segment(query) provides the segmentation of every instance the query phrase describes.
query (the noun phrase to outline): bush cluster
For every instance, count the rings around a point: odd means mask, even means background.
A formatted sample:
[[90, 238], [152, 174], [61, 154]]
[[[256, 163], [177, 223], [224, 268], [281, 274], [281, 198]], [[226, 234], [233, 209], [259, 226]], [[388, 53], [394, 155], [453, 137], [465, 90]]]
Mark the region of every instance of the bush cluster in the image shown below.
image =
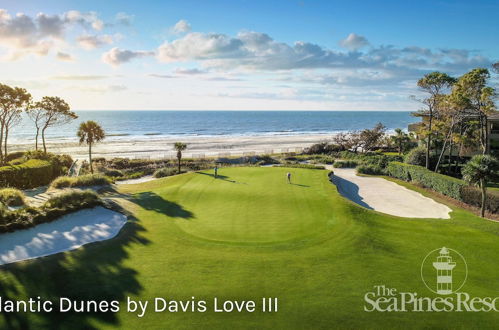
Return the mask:
[[178, 169], [179, 168], [173, 167], [165, 167], [155, 171], [153, 175], [156, 178], [161, 178], [171, 176], [178, 174], [179, 174]]
[[24, 205], [24, 197], [25, 197], [23, 192], [17, 189], [11, 188], [3, 188], [5, 189], [0, 189], [0, 204], [3, 204], [7, 206], [20, 206]]
[[27, 207], [13, 211], [9, 211], [0, 204], [0, 232], [10, 232], [16, 230], [29, 228], [41, 223], [52, 221], [63, 215], [85, 208], [88, 208], [103, 204], [95, 192], [88, 190], [86, 191], [73, 191], [52, 197], [44, 204], [40, 207]]
[[63, 188], [80, 187], [84, 187], [99, 186], [106, 185], [110, 183], [109, 179], [103, 175], [99, 174], [87, 174], [89, 175], [84, 175], [76, 177], [61, 176], [56, 179], [51, 183], [51, 187], [59, 189]]
[[46, 185], [55, 177], [60, 174], [51, 162], [45, 160], [31, 159], [19, 165], [11, 165], [0, 167], [0, 186], [9, 187], [13, 187], [21, 189], [35, 188], [36, 187]]
[[343, 161], [336, 161], [333, 165], [334, 168], [354, 168], [358, 166], [359, 164], [359, 162], [355, 160], [345, 160]]
[[331, 144], [327, 142], [321, 142], [316, 144], [315, 144], [305, 149], [304, 152], [306, 154], [329, 154], [334, 152], [338, 152], [344, 150], [341, 146], [333, 144]]
[[281, 165], [281, 167], [294, 168], [312, 169], [316, 169], [321, 170], [325, 169], [325, 167], [320, 165], [306, 164], [295, 164], [289, 163], [291, 164], [287, 164]]
[[397, 162], [391, 162], [387, 168], [387, 173], [391, 176], [406, 181], [412, 181], [450, 197], [458, 200], [462, 200], [461, 191], [466, 185], [464, 181], [428, 170], [424, 167]]
[[[464, 187], [461, 191], [461, 195], [462, 201], [466, 203], [477, 207], [481, 207], [481, 190], [475, 187], [466, 186], [468, 187]], [[499, 213], [499, 191], [487, 189], [486, 208], [487, 210], [493, 213]]]
[[362, 165], [357, 166], [357, 173], [361, 174], [374, 175], [381, 175], [385, 174], [385, 172], [383, 168], [382, 168], [378, 165], [364, 164], [360, 164]]

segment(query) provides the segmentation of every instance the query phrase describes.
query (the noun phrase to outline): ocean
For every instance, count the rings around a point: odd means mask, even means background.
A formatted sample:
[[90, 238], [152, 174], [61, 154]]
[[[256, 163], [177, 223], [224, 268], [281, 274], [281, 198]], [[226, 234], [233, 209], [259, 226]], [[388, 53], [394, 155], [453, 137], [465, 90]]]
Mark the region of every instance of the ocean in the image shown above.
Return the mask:
[[[60, 142], [66, 142], [76, 141], [76, 129], [82, 121], [92, 120], [99, 122], [106, 132], [108, 141], [124, 139], [129, 140], [134, 139], [141, 140], [164, 136], [225, 136], [282, 135], [313, 134], [325, 134], [373, 127], [376, 123], [382, 122], [390, 132], [397, 128], [406, 129], [409, 123], [417, 121], [408, 111], [239, 111], [147, 111], [143, 110], [131, 111], [100, 110], [98, 111], [77, 111], [79, 118], [66, 125], [58, 127], [53, 127], [47, 130], [46, 137], [52, 140], [56, 139]], [[34, 141], [35, 127], [26, 116], [20, 125], [14, 128], [9, 134], [10, 143], [26, 143]]]

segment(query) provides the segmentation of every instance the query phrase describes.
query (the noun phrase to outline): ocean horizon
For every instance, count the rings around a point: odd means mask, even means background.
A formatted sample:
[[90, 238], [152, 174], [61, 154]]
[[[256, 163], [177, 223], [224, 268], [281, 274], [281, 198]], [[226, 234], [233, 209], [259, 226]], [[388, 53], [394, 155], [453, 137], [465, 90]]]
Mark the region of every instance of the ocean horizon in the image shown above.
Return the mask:
[[[129, 140], [143, 140], [162, 137], [187, 136], [209, 137], [218, 136], [255, 136], [323, 134], [330, 134], [373, 127], [376, 123], [380, 122], [386, 126], [389, 132], [397, 128], [407, 129], [407, 125], [418, 120], [411, 115], [411, 111], [300, 111], [292, 110], [288, 111], [276, 110], [270, 111], [186, 110], [80, 110], [76, 112], [79, 118], [65, 125], [50, 128], [46, 132], [47, 141], [56, 139], [60, 142], [72, 142], [77, 140], [76, 131], [79, 124], [84, 121], [93, 120], [101, 124], [106, 132], [108, 141]], [[34, 124], [24, 115], [22, 123], [13, 129], [9, 137], [10, 143], [19, 144], [34, 142], [35, 132]]]

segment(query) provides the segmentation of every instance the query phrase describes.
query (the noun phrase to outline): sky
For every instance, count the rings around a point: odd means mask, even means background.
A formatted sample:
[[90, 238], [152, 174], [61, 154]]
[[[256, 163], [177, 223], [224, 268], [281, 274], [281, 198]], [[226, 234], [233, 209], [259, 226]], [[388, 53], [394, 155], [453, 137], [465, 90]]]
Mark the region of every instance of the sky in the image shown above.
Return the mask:
[[[420, 106], [411, 99], [411, 95], [418, 95], [417, 80], [426, 73], [437, 70], [458, 76], [473, 68], [490, 66], [499, 59], [499, 1], [311, 1], [237, 1], [164, 1], [105, 1], [1, 0], [0, 8], [0, 83], [27, 88], [35, 100], [45, 96], [60, 96], [75, 110], [123, 109], [131, 110], [415, 110]], [[493, 76], [492, 84], [497, 83], [497, 76]]]

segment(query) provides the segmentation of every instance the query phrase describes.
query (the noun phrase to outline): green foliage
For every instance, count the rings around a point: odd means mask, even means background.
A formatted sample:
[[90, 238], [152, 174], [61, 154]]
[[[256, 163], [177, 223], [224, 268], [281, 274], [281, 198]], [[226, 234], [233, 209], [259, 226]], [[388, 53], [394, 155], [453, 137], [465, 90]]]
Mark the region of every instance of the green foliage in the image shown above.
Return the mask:
[[3, 204], [7, 206], [20, 206], [24, 205], [24, 197], [25, 197], [23, 192], [17, 189], [9, 188], [3, 188], [5, 189], [0, 189], [0, 204]]
[[44, 204], [40, 207], [36, 208], [32, 207], [26, 207], [13, 211], [8, 210], [0, 204], [0, 232], [10, 232], [16, 230], [29, 228], [41, 223], [53, 221], [59, 217], [72, 212], [85, 208], [92, 207], [103, 204], [95, 192], [88, 190], [86, 191], [71, 191], [52, 197]]
[[408, 164], [421, 166], [425, 166], [426, 162], [426, 151], [425, 147], [420, 146], [409, 151], [408, 153], [405, 157], [404, 162]]
[[52, 188], [58, 188], [56, 189], [75, 187], [86, 187], [106, 185], [110, 183], [109, 179], [103, 175], [99, 174], [87, 174], [89, 175], [84, 175], [76, 177], [71, 177], [65, 176], [59, 177], [52, 182], [51, 185]]
[[421, 166], [413, 165], [397, 162], [391, 162], [387, 168], [387, 174], [393, 177], [406, 181], [412, 181], [426, 187], [434, 190], [442, 194], [458, 200], [462, 200], [461, 194], [461, 190], [465, 185], [464, 181], [451, 177], [433, 172]]
[[106, 176], [114, 178], [119, 178], [124, 176], [124, 174], [121, 170], [113, 169], [104, 169], [103, 174]]
[[329, 154], [333, 152], [338, 152], [344, 150], [341, 146], [333, 144], [331, 144], [327, 142], [322, 142], [314, 144], [313, 145], [305, 149], [304, 152], [306, 154]]
[[[482, 194], [481, 190], [474, 187], [463, 187], [461, 193], [462, 201], [466, 203], [477, 207], [481, 207], [482, 198]], [[493, 213], [499, 213], [499, 191], [488, 189], [486, 195], [486, 202], [485, 206], [487, 210]]]
[[474, 155], [470, 161], [466, 163], [462, 169], [463, 178], [467, 183], [475, 185], [479, 185], [482, 181], [486, 183], [498, 177], [499, 165], [499, 161], [495, 157], [488, 155]]
[[293, 168], [312, 169], [322, 170], [326, 168], [324, 166], [309, 164], [302, 164], [296, 163], [298, 164], [285, 164], [280, 166], [280, 167]]
[[334, 168], [353, 168], [357, 167], [360, 163], [359, 161], [353, 160], [346, 160], [344, 161], [336, 161], [333, 165]]
[[174, 175], [179, 174], [179, 172], [177, 168], [169, 167], [165, 167], [155, 171], [153, 175], [156, 178], [161, 178]]
[[357, 173], [361, 174], [374, 175], [382, 175], [384, 174], [384, 170], [378, 165], [362, 164], [358, 166], [357, 167]]
[[0, 186], [9, 187], [14, 187], [20, 189], [32, 188], [48, 184], [57, 174], [58, 176], [57, 170], [51, 162], [45, 160], [31, 159], [19, 165], [11, 165], [0, 167]]

